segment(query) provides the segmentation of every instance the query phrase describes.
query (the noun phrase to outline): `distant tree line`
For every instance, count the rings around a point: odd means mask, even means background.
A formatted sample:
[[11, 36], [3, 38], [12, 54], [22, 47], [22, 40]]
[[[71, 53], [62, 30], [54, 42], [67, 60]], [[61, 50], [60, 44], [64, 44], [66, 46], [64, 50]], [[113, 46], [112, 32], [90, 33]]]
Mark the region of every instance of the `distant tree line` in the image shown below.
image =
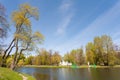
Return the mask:
[[[87, 64], [89, 61], [90, 65], [94, 65], [94, 64], [96, 65], [107, 66], [120, 65], [120, 51], [118, 47], [116, 46], [118, 45], [114, 45], [111, 37], [106, 35], [101, 35], [103, 36], [99, 36], [95, 37], [93, 41], [88, 43], [85, 48], [84, 50], [82, 47], [78, 49], [74, 49], [69, 52], [68, 52], [62, 57], [59, 52], [55, 52], [51, 50], [48, 51], [44, 49], [39, 49], [36, 54], [38, 55], [32, 56], [27, 56], [27, 57], [23, 54], [21, 54], [21, 56], [19, 60], [18, 65], [54, 65], [58, 66], [60, 62], [64, 60], [65, 61], [69, 62], [73, 64], [75, 64], [79, 66], [80, 65], [87, 65]], [[14, 57], [14, 53], [13, 55], [9, 55], [9, 58], [8, 56], [6, 63], [8, 68], [9, 66], [10, 68], [10, 65]]]
[[52, 52], [51, 50], [49, 51], [44, 50], [46, 49], [41, 49], [38, 53], [38, 55], [34, 56], [30, 56], [27, 58], [26, 59], [25, 64], [28, 65], [59, 65], [59, 63], [62, 59], [61, 55], [57, 52]]
[[59, 65], [59, 64], [62, 60], [67, 61], [73, 64], [80, 65], [87, 65], [88, 61], [90, 64], [91, 65], [95, 64], [96, 65], [107, 66], [120, 65], [120, 52], [117, 46], [116, 48], [116, 45], [114, 45], [111, 37], [106, 35], [101, 35], [103, 36], [98, 36], [94, 38], [93, 42], [89, 42], [86, 46], [84, 50], [82, 47], [78, 49], [75, 49], [67, 53], [62, 57], [58, 52], [54, 52], [53, 54], [52, 50], [48, 51], [44, 49], [41, 49], [38, 53], [38, 55], [34, 56], [30, 56], [25, 59], [25, 63], [23, 64], [30, 65]]
[[73, 64], [81, 65], [85, 63], [85, 56], [83, 50], [83, 48], [79, 48], [81, 49], [76, 49], [75, 51], [75, 49], [64, 55], [64, 61], [67, 61]]

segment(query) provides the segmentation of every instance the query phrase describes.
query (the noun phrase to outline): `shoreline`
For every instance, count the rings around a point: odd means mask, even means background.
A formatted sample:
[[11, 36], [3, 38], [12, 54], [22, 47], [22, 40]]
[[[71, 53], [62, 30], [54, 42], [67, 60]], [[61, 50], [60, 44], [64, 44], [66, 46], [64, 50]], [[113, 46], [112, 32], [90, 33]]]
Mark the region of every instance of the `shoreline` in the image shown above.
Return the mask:
[[[35, 78], [30, 75], [22, 73], [17, 72], [9, 69], [10, 68], [6, 68], [0, 67], [0, 80], [37, 80]], [[7, 74], [8, 73], [10, 74]], [[13, 75], [14, 75], [14, 76], [13, 77]], [[12, 76], [12, 77], [11, 78], [11, 76]]]
[[120, 65], [110, 66], [90, 66], [90, 67], [87, 65], [75, 66], [59, 66], [47, 65], [25, 65], [20, 67], [32, 67], [45, 68], [120, 68]]

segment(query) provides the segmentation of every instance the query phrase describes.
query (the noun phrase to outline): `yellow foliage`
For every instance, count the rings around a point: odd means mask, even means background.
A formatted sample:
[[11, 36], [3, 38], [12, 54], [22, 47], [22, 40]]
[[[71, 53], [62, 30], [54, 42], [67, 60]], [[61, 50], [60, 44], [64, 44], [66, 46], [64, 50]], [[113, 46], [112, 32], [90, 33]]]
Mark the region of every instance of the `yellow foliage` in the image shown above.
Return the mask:
[[16, 34], [13, 36], [21, 40], [25, 41], [29, 41], [29, 38], [27, 36], [20, 34]]
[[44, 36], [39, 32], [35, 32], [33, 35], [33, 36], [40, 44], [43, 40], [44, 42]]
[[44, 39], [44, 36], [39, 32], [35, 32], [34, 35], [35, 36], [41, 39]]
[[18, 65], [19, 66], [20, 66], [24, 65], [24, 61], [23, 60], [19, 60]]
[[9, 67], [10, 67], [11, 64], [13, 59], [11, 58], [12, 57], [8, 58], [6, 62], [8, 68]]
[[[22, 47], [26, 47], [26, 45], [32, 46], [36, 44], [37, 43], [42, 43], [43, 39], [44, 41], [44, 36], [39, 32], [35, 32], [34, 34], [32, 33], [31, 22], [30, 17], [31, 19], [31, 17], [36, 19], [37, 20], [39, 16], [38, 9], [28, 4], [23, 4], [21, 5], [20, 5], [19, 9], [13, 12], [12, 16], [12, 20], [14, 23], [16, 27], [16, 31], [14, 35], [14, 37], [20, 41], [20, 47], [22, 44]], [[30, 50], [30, 47], [29, 48]]]
[[20, 10], [26, 13], [27, 12], [33, 17], [37, 19], [39, 18], [39, 16], [38, 9], [34, 7], [31, 7], [29, 4], [25, 3], [27, 4], [23, 4], [20, 6]]
[[12, 17], [13, 22], [15, 23], [16, 27], [20, 27], [21, 24], [26, 25], [24, 26], [30, 27], [31, 25], [30, 19], [28, 18], [33, 17], [36, 19], [38, 19], [39, 15], [37, 8], [32, 7], [28, 4], [22, 4], [19, 9], [18, 11], [13, 12]]

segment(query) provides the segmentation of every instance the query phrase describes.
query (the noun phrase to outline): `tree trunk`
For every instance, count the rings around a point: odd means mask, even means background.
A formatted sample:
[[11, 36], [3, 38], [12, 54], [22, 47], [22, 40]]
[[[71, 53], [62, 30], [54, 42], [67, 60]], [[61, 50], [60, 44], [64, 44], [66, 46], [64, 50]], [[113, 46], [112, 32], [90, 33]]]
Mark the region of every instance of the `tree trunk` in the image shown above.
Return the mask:
[[7, 60], [3, 59], [1, 61], [1, 67], [6, 67], [6, 61]]
[[16, 66], [15, 65], [13, 61], [10, 67], [11, 70], [14, 70]]
[[20, 57], [22, 53], [23, 49], [22, 48], [19, 54], [16, 59], [15, 65], [17, 65], [19, 61]]
[[[4, 54], [3, 53], [2, 60], [1, 60], [1, 64], [0, 65], [1, 67], [6, 67], [6, 60], [13, 48], [12, 44], [13, 45], [13, 43], [14, 43], [15, 39], [13, 39], [8, 48], [4, 51]], [[7, 55], [7, 52], [9, 51], [8, 55]], [[9, 51], [10, 48], [10, 51]], [[12, 46], [12, 47], [11, 46]]]
[[16, 39], [16, 50], [13, 61], [10, 68], [12, 69], [10, 70], [14, 70], [16, 66], [16, 64], [15, 64], [18, 52], [18, 39]]
[[108, 66], [108, 62], [107, 62], [103, 64], [105, 65], [103, 66]]
[[3, 56], [2, 59], [4, 59], [7, 53], [7, 52], [11, 47], [15, 40], [16, 39], [13, 39], [9, 46], [5, 51]]

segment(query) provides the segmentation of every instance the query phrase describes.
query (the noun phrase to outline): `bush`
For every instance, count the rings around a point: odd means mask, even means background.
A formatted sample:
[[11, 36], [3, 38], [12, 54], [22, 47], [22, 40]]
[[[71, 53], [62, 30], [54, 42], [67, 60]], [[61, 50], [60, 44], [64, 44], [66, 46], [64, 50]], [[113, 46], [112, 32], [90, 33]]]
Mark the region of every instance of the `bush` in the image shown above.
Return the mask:
[[11, 64], [13, 59], [11, 57], [7, 59], [6, 64], [7, 67], [10, 67]]

